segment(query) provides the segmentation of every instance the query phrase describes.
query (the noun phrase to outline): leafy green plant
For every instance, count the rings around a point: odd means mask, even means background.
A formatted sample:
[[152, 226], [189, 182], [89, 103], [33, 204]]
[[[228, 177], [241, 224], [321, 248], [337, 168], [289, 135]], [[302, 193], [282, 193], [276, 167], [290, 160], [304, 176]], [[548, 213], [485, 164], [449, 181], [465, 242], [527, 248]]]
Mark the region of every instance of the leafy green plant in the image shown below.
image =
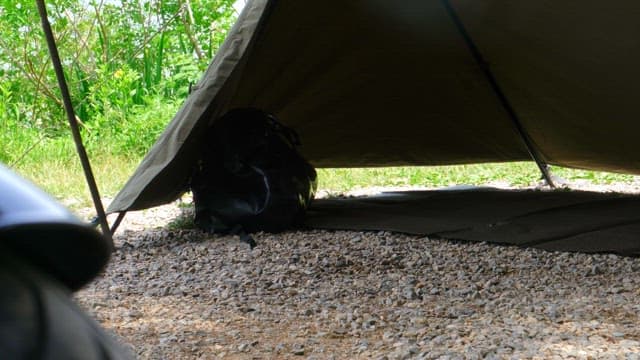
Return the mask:
[[[233, 0], [124, 0], [117, 3], [101, 0], [61, 0], [46, 5], [57, 42], [76, 112], [89, 147], [119, 153], [143, 153], [148, 149], [186, 94], [190, 83], [198, 79], [218, 47], [234, 17]], [[69, 136], [66, 120], [56, 81], [42, 33], [35, 2], [21, 0], [0, 0], [0, 68], [2, 111], [0, 115], [1, 133], [0, 160], [11, 163], [34, 159], [26, 153], [34, 151], [34, 145], [48, 144], [52, 139]]]

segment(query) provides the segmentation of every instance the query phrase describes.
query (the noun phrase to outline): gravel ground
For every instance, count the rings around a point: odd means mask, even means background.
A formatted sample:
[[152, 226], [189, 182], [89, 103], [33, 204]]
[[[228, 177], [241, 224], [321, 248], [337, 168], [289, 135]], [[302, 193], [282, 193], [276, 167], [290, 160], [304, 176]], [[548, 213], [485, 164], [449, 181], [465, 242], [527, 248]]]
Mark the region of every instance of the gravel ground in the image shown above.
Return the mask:
[[178, 203], [128, 215], [115, 238], [117, 249], [105, 273], [75, 296], [78, 301], [141, 359], [272, 359], [276, 358], [329, 359], [375, 358], [380, 359], [640, 359], [640, 301], [640, 259], [615, 256], [549, 252], [481, 243], [457, 242], [384, 232], [310, 231], [255, 235], [258, 246], [252, 251], [236, 237], [207, 235], [195, 230], [173, 230], [168, 224], [182, 213]]

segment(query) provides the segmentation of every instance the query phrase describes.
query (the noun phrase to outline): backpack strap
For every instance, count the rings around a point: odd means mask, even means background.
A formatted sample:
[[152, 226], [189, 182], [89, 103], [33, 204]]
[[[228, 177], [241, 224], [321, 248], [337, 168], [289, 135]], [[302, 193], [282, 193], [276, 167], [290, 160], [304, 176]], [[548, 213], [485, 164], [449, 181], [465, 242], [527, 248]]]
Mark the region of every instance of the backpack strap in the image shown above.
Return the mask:
[[295, 130], [282, 124], [274, 115], [270, 114], [266, 114], [268, 119], [267, 122], [270, 127], [277, 133], [281, 134], [287, 141], [295, 147], [300, 146], [301, 142], [299, 136]]
[[257, 244], [253, 238], [247, 233], [246, 232], [241, 225], [237, 224], [231, 229], [230, 234], [234, 235], [238, 235], [240, 237], [240, 241], [243, 242], [247, 243], [250, 247], [250, 249], [253, 249]]

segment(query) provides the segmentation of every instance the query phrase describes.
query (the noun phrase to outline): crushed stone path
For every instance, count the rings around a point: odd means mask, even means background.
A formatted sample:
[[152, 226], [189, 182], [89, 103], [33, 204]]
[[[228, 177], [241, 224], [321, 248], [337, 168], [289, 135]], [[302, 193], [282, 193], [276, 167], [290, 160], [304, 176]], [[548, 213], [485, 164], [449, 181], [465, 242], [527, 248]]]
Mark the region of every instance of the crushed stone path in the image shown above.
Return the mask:
[[526, 359], [640, 359], [640, 259], [604, 254], [559, 253], [481, 243], [459, 242], [385, 232], [303, 231], [254, 235], [258, 245], [253, 251], [236, 237], [210, 235], [191, 229], [174, 229], [173, 223], [186, 208], [177, 203], [128, 215], [115, 239], [117, 249], [103, 275], [75, 295], [77, 301], [140, 359]]

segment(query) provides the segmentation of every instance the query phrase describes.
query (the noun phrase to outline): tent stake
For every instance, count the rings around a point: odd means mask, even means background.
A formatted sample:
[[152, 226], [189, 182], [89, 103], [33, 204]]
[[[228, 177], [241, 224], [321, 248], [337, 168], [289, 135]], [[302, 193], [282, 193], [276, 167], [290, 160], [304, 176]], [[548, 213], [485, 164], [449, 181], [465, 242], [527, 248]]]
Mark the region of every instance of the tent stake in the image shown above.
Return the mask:
[[46, 38], [51, 58], [61, 93], [68, 120], [76, 147], [84, 172], [85, 176], [100, 222], [103, 235], [110, 241], [112, 249], [114, 248], [112, 236], [94, 177], [86, 151], [83, 145], [76, 118], [59, 55], [55, 40], [49, 21], [44, 0], [36, 0], [43, 30]]
[[444, 6], [455, 24], [473, 56], [489, 82], [492, 89], [498, 98], [503, 107], [512, 121], [531, 158], [535, 161], [546, 183], [552, 188], [556, 187], [549, 172], [547, 165], [542, 159], [541, 154], [537, 151], [531, 138], [522, 124], [515, 110], [502, 90], [495, 77], [490, 69], [488, 64], [473, 41], [454, 9], [448, 0], [441, 0]]

